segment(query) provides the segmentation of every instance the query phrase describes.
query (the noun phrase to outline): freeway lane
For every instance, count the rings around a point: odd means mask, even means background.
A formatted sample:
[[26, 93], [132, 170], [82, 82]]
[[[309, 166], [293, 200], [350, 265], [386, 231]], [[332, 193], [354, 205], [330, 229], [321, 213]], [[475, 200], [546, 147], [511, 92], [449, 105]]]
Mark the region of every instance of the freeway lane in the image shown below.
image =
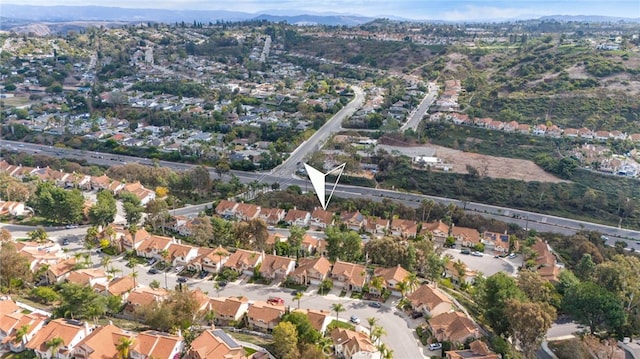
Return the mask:
[[[453, 204], [464, 208], [468, 211], [508, 222], [516, 223], [523, 227], [539, 230], [568, 234], [584, 229], [599, 231], [604, 234], [613, 237], [631, 240], [630, 247], [635, 244], [631, 242], [640, 240], [640, 231], [631, 230], [554, 216], [533, 212], [472, 202], [464, 202], [454, 199], [416, 194], [383, 189], [370, 188], [337, 184], [335, 195], [342, 197], [357, 198], [367, 198], [377, 200], [387, 198], [417, 207], [423, 199], [430, 199], [440, 203]], [[0, 144], [4, 148], [31, 153], [37, 152], [56, 157], [66, 157], [84, 159], [89, 162], [107, 166], [120, 165], [124, 162], [154, 165], [153, 161], [135, 157], [68, 149], [60, 149], [53, 147], [13, 141], [1, 140]], [[273, 174], [254, 172], [231, 171], [230, 175], [236, 175], [242, 182], [247, 183], [257, 181], [264, 183], [279, 183], [282, 189], [289, 185], [298, 185], [303, 189], [312, 187], [309, 181], [289, 176], [280, 176]], [[156, 161], [159, 166], [167, 167], [177, 171], [182, 171], [194, 168], [197, 165], [164, 161]], [[212, 177], [217, 177], [214, 168], [209, 168]], [[226, 180], [230, 177], [226, 175], [222, 178]]]
[[297, 147], [286, 160], [270, 173], [283, 177], [291, 177], [299, 167], [301, 162], [310, 154], [318, 150], [324, 145], [324, 141], [332, 134], [338, 132], [341, 128], [343, 120], [349, 117], [354, 113], [362, 106], [364, 99], [364, 94], [361, 88], [356, 86], [352, 86], [355, 95], [354, 98], [333, 116], [307, 140]]

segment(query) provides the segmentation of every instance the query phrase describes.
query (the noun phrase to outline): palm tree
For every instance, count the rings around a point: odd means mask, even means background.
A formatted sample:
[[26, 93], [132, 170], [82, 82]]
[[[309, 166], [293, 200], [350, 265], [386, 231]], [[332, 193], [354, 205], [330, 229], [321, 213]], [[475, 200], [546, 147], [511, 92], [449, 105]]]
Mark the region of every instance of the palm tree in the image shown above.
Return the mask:
[[[165, 264], [165, 266], [167, 266], [169, 262], [168, 261], [170, 257], [170, 255], [167, 249], [163, 249], [160, 253], [161, 257], [162, 257]], [[164, 273], [165, 285], [165, 289], [168, 289], [167, 278], [167, 270], [165, 267]]]
[[405, 296], [406, 293], [409, 289], [409, 285], [407, 281], [405, 280], [402, 281], [397, 283], [396, 285], [396, 289], [401, 292], [402, 300], [406, 297]]
[[370, 282], [370, 288], [375, 288], [376, 290], [377, 295], [379, 296], [383, 293], [382, 292], [384, 285], [384, 279], [380, 276], [376, 276], [372, 278]]
[[382, 336], [387, 334], [384, 328], [380, 326], [374, 326], [372, 331], [371, 334], [371, 341], [374, 343], [381, 339]]
[[374, 317], [370, 317], [366, 319], [369, 325], [370, 339], [373, 331], [373, 328], [376, 324], [378, 319]]
[[334, 303], [336, 304], [332, 304], [331, 308], [336, 314], [336, 321], [339, 321], [339, 313], [342, 312], [346, 311], [346, 308], [340, 303]]
[[107, 255], [103, 257], [102, 257], [101, 261], [101, 265], [106, 269], [108, 269], [109, 264], [111, 264], [112, 260], [111, 256]]
[[55, 353], [56, 358], [59, 358], [59, 348], [64, 345], [64, 341], [61, 337], [57, 336], [45, 342], [46, 347], [51, 350], [51, 355], [52, 359]]
[[412, 292], [416, 290], [419, 287], [420, 281], [415, 273], [409, 273], [409, 274], [406, 279], [407, 282], [409, 287], [409, 291]]
[[389, 349], [384, 343], [381, 343], [381, 344], [377, 346], [377, 348], [381, 354], [381, 359], [392, 359], [393, 357], [393, 350]]
[[138, 273], [134, 265], [130, 274], [130, 277], [133, 279], [134, 283], [134, 288], [136, 288], [137, 287], [136, 282], [136, 278], [138, 277]]
[[130, 349], [133, 345], [134, 341], [134, 339], [129, 337], [121, 337], [116, 345], [116, 349], [118, 350], [118, 358], [121, 359], [129, 359], [130, 355]]
[[218, 298], [219, 298], [219, 294], [221, 289], [221, 287], [219, 283], [220, 282], [215, 282], [214, 285], [214, 289], [216, 290]]
[[299, 291], [297, 291], [294, 297], [294, 300], [297, 300], [298, 304], [298, 309], [300, 309], [300, 301], [304, 294], [303, 292]]
[[209, 324], [214, 323], [216, 316], [216, 312], [212, 310], [208, 310], [204, 316], [204, 318]]
[[23, 325], [17, 329], [15, 334], [14, 343], [24, 345], [26, 341], [26, 334], [27, 336], [29, 330], [29, 326], [27, 325]]

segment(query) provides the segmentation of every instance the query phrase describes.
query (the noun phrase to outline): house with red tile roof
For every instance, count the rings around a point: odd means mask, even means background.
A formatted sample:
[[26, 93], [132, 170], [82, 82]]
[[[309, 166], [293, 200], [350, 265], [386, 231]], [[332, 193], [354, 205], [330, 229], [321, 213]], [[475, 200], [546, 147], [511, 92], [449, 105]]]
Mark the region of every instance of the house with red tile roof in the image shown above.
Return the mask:
[[284, 221], [289, 225], [296, 225], [302, 227], [306, 227], [309, 223], [311, 216], [311, 214], [307, 211], [298, 210], [294, 208], [288, 211], [284, 219]]
[[557, 260], [551, 249], [546, 242], [538, 239], [531, 249], [536, 253], [535, 260], [537, 267], [536, 269], [542, 278], [552, 283], [557, 283], [559, 280], [559, 275], [561, 270], [561, 266], [557, 264]]
[[221, 200], [217, 206], [216, 205], [215, 213], [219, 215], [220, 216], [235, 216], [235, 210], [238, 206], [239, 204], [238, 203], [226, 200]]
[[365, 225], [365, 229], [367, 232], [377, 236], [382, 236], [388, 231], [389, 227], [389, 221], [386, 219], [373, 216], [368, 217]]
[[475, 340], [469, 344], [469, 349], [461, 350], [454, 350], [445, 352], [445, 359], [500, 359], [502, 356], [493, 352], [488, 348], [487, 344], [479, 340]]
[[[31, 340], [36, 333], [41, 329], [42, 329], [49, 317], [38, 313], [31, 313], [25, 314], [20, 310], [0, 316], [0, 341], [3, 349], [12, 351], [13, 352], [21, 352], [25, 350], [26, 343]], [[25, 326], [27, 330], [20, 341], [16, 341], [17, 330]]]
[[439, 221], [430, 222], [422, 224], [422, 229], [421, 233], [426, 234], [430, 234], [433, 241], [443, 246], [446, 240], [449, 235], [450, 230], [450, 226], [446, 224], [439, 220]]
[[243, 221], [247, 221], [258, 217], [262, 207], [252, 204], [245, 203], [241, 203], [236, 206], [235, 211], [235, 215], [237, 219]]
[[[78, 343], [89, 335], [96, 327], [88, 323], [75, 320], [61, 318], [52, 320], [36, 333], [31, 340], [29, 340], [25, 347], [34, 351], [38, 357], [42, 358], [61, 357], [68, 358], [70, 353], [73, 351]], [[52, 353], [52, 349], [46, 344], [52, 339], [58, 337], [62, 340], [62, 345], [58, 347], [55, 353]]]
[[170, 293], [166, 290], [161, 288], [155, 289], [147, 287], [139, 287], [132, 290], [128, 295], [126, 299], [125, 312], [128, 313], [134, 313], [137, 308], [143, 306], [147, 306], [153, 304], [157, 304], [163, 301], [169, 297]]
[[[397, 284], [405, 280], [409, 277], [410, 273], [398, 264], [397, 266], [388, 268], [383, 268], [381, 267], [374, 269], [373, 277], [381, 277], [383, 281], [382, 283], [391, 294], [395, 296], [402, 296], [402, 294], [397, 288]], [[378, 289], [369, 287], [369, 291], [375, 294], [382, 294], [380, 293], [376, 293]]]
[[260, 266], [259, 272], [262, 277], [273, 280], [283, 280], [290, 273], [294, 270], [295, 266], [295, 259], [291, 258], [274, 255], [268, 255], [267, 253], [264, 257]]
[[167, 250], [169, 259], [172, 263], [173, 266], [187, 266], [191, 261], [197, 257], [198, 253], [197, 247], [192, 246], [188, 245], [184, 245], [180, 243], [173, 242], [168, 246]]
[[335, 286], [342, 288], [345, 290], [350, 290], [358, 292], [361, 292], [366, 282], [367, 274], [366, 269], [363, 265], [350, 263], [337, 260], [334, 264], [331, 273], [331, 278]]
[[407, 298], [411, 304], [412, 309], [416, 312], [421, 312], [430, 317], [432, 317], [452, 311], [454, 308], [452, 301], [437, 288], [433, 285], [423, 284], [412, 293], [407, 296]]
[[251, 328], [268, 332], [272, 331], [279, 322], [282, 316], [285, 312], [285, 307], [282, 305], [275, 305], [265, 302], [258, 301], [250, 305], [247, 314], [247, 321], [250, 328]]
[[0, 215], [7, 216], [22, 216], [26, 214], [30, 214], [31, 212], [25, 210], [25, 204], [21, 202], [11, 201], [0, 201]]
[[53, 284], [58, 283], [66, 279], [70, 272], [74, 270], [76, 266], [77, 262], [76, 257], [72, 257], [49, 267], [45, 274], [46, 282], [49, 284]]
[[451, 229], [451, 235], [463, 246], [468, 247], [472, 247], [480, 243], [481, 243], [480, 234], [477, 229], [464, 227], [453, 226]]
[[350, 359], [368, 358], [375, 359], [380, 359], [380, 353], [375, 345], [371, 341], [368, 335], [364, 333], [341, 328], [337, 328], [332, 331], [330, 335], [333, 341], [335, 354], [339, 357]]
[[[162, 252], [169, 249], [170, 245], [174, 243], [173, 238], [154, 235], [150, 235], [150, 236], [142, 240], [139, 246], [137, 247], [136, 252], [137, 255], [146, 258], [155, 258], [159, 260], [163, 260]], [[136, 235], [137, 238], [137, 232]]]
[[428, 323], [432, 334], [438, 342], [447, 341], [462, 344], [466, 342], [470, 338], [476, 338], [480, 337], [480, 333], [474, 322], [461, 312], [448, 312], [435, 316], [428, 320]]
[[155, 191], [145, 188], [139, 181], [134, 183], [124, 185], [122, 191], [130, 193], [136, 196], [140, 201], [140, 205], [145, 206], [149, 202], [155, 199], [156, 197]]
[[298, 267], [293, 270], [289, 275], [292, 280], [301, 285], [320, 285], [322, 281], [326, 279], [331, 270], [331, 264], [327, 258], [323, 256], [315, 258], [306, 257], [300, 258], [298, 262]]
[[139, 333], [130, 352], [132, 359], [173, 359], [178, 358], [184, 347], [183, 337], [156, 331], [144, 331], [146, 332]]
[[[126, 299], [130, 291], [134, 290], [134, 280], [129, 276], [125, 276], [117, 278], [110, 281], [101, 293], [120, 297]], [[99, 285], [95, 285], [94, 289], [99, 290]]]
[[[485, 246], [485, 251], [492, 251], [496, 253], [510, 253], [510, 236], [506, 233], [499, 233], [495, 232], [485, 231], [482, 235], [482, 242]], [[517, 249], [517, 241], [515, 241], [514, 244], [515, 249]]]
[[242, 273], [246, 275], [252, 276], [254, 268], [263, 261], [264, 257], [264, 253], [246, 250], [239, 249], [230, 255], [223, 267], [225, 268], [229, 268], [239, 273]]
[[67, 282], [78, 284], [85, 286], [89, 286], [93, 288], [97, 284], [106, 285], [109, 279], [106, 272], [101, 268], [89, 268], [83, 269], [75, 270], [69, 273], [66, 279]]
[[285, 209], [275, 208], [262, 208], [259, 213], [258, 218], [262, 219], [266, 223], [270, 225], [275, 225], [284, 220], [286, 213]]
[[79, 342], [71, 354], [72, 358], [83, 359], [94, 359], [117, 358], [119, 354], [116, 348], [122, 338], [135, 340], [135, 334], [121, 329], [112, 324], [108, 324], [94, 329], [92, 333]]
[[409, 238], [416, 237], [417, 234], [418, 224], [416, 221], [397, 218], [394, 218], [392, 221], [389, 229], [392, 235], [401, 237], [405, 238]]
[[135, 234], [135, 239], [129, 231], [121, 227], [114, 226], [114, 230], [117, 232], [116, 239], [116, 244], [119, 242], [119, 247], [124, 251], [138, 250], [144, 241], [151, 237], [151, 234], [147, 232], [144, 227], [138, 229]]
[[22, 309], [16, 305], [16, 304], [13, 300], [9, 299], [2, 299], [4, 300], [0, 300], [0, 316], [4, 316], [4, 315], [12, 313], [21, 311]]
[[319, 228], [323, 229], [334, 224], [335, 223], [334, 218], [334, 213], [322, 209], [317, 206], [311, 214], [309, 224], [310, 227]]
[[198, 252], [197, 257], [188, 264], [187, 268], [199, 272], [204, 271], [210, 273], [219, 273], [231, 254], [227, 250], [220, 246], [216, 248], [197, 247]]
[[478, 273], [470, 269], [461, 261], [455, 261], [451, 260], [446, 263], [444, 276], [451, 279], [454, 284], [459, 284], [463, 282], [469, 284], [473, 284]]
[[230, 335], [220, 329], [209, 329], [202, 332], [198, 337], [194, 339], [189, 350], [184, 358], [187, 359], [247, 359], [244, 348]]
[[295, 309], [294, 312], [299, 312], [303, 313], [308, 317], [312, 327], [316, 330], [323, 334], [326, 332], [328, 326], [334, 319], [331, 312], [327, 310], [302, 309]]
[[229, 325], [230, 322], [239, 322], [242, 318], [249, 308], [249, 300], [245, 297], [227, 297], [225, 298], [209, 298], [209, 309], [215, 313], [215, 323], [218, 325]]

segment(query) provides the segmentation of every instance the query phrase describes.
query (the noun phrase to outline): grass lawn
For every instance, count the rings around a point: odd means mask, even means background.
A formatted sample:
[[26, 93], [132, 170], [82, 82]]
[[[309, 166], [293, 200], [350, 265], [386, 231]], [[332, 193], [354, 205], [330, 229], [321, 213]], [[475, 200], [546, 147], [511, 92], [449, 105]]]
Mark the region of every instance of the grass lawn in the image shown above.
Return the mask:
[[234, 338], [238, 340], [260, 346], [267, 346], [273, 344], [273, 340], [260, 337], [243, 333], [227, 331], [225, 331], [229, 334]]
[[256, 350], [251, 348], [245, 347], [242, 348], [244, 349], [247, 356], [249, 356], [257, 352]]
[[11, 98], [2, 99], [3, 102], [6, 107], [16, 107], [26, 105], [32, 102], [30, 101], [28, 97], [13, 97]]
[[353, 324], [336, 320], [332, 320], [332, 321], [327, 327], [327, 332], [331, 332], [334, 328], [340, 328], [352, 330], [355, 330], [355, 326]]

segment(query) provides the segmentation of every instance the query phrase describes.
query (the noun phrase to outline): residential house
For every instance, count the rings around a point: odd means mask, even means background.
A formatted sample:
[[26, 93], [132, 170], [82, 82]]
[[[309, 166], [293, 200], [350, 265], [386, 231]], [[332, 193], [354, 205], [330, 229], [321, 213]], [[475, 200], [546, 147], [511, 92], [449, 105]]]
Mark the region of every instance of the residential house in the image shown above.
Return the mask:
[[172, 238], [159, 236], [155, 235], [152, 235], [147, 238], [143, 239], [139, 246], [136, 249], [137, 255], [146, 258], [155, 258], [160, 260], [164, 260], [162, 252], [169, 249], [169, 248], [174, 242]]
[[302, 227], [306, 227], [309, 223], [311, 217], [310, 213], [306, 211], [298, 210], [294, 208], [288, 211], [284, 219], [285, 223], [289, 225], [296, 225]]
[[347, 226], [348, 229], [356, 231], [360, 231], [364, 227], [366, 223], [366, 217], [358, 211], [354, 212], [349, 212], [343, 211], [340, 215], [340, 221]]
[[428, 325], [433, 336], [438, 342], [447, 341], [454, 343], [464, 344], [468, 339], [481, 337], [479, 331], [474, 322], [461, 312], [448, 312], [435, 316], [428, 320]]
[[173, 266], [187, 266], [191, 261], [197, 257], [198, 253], [198, 249], [195, 247], [174, 242], [169, 245], [167, 249], [168, 257], [171, 261]]
[[436, 242], [442, 246], [444, 246], [446, 240], [449, 236], [450, 230], [451, 227], [439, 220], [434, 222], [423, 223], [422, 228], [422, 233], [430, 233], [432, 241]]
[[145, 188], [139, 181], [134, 183], [124, 185], [122, 191], [130, 193], [137, 197], [140, 201], [140, 205], [144, 206], [152, 200], [154, 200], [156, 196], [155, 191]]
[[60, 282], [67, 278], [70, 272], [75, 269], [77, 262], [76, 257], [72, 257], [67, 259], [49, 267], [45, 274], [45, 279], [48, 284], [55, 284]]
[[472, 228], [452, 226], [451, 230], [451, 235], [455, 238], [457, 242], [461, 243], [462, 246], [467, 247], [472, 247], [482, 242], [480, 240], [480, 235], [477, 229]]
[[335, 285], [346, 290], [350, 290], [358, 292], [361, 292], [366, 281], [367, 275], [366, 269], [363, 265], [350, 263], [337, 260], [334, 264], [331, 273], [331, 277]]
[[593, 139], [594, 137], [594, 135], [593, 131], [592, 131], [587, 128], [583, 127], [583, 128], [578, 129], [578, 134], [580, 138], [587, 139]]
[[411, 238], [416, 237], [418, 228], [418, 222], [411, 220], [407, 220], [398, 218], [394, 218], [391, 223], [389, 229], [392, 235], [401, 237], [406, 238]]
[[611, 136], [616, 140], [624, 140], [627, 138], [627, 134], [617, 130], [611, 131]]
[[517, 132], [523, 134], [529, 134], [531, 130], [531, 129], [530, 125], [526, 124], [519, 124], [518, 127]]
[[236, 252], [230, 255], [223, 267], [225, 268], [229, 268], [239, 273], [242, 273], [246, 275], [252, 276], [254, 268], [263, 261], [264, 257], [264, 253], [239, 249]]
[[[398, 290], [397, 286], [400, 282], [404, 281], [409, 277], [410, 273], [398, 264], [397, 266], [388, 268], [377, 268], [374, 270], [373, 277], [381, 277], [383, 280], [383, 284], [387, 290], [391, 292], [391, 295], [398, 296], [402, 296], [402, 293]], [[378, 294], [382, 293], [377, 293], [377, 289], [370, 287], [368, 291]], [[404, 293], [405, 295], [408, 293]]]
[[368, 335], [363, 333], [341, 328], [335, 328], [330, 334], [333, 341], [335, 354], [340, 358], [351, 359], [381, 359], [381, 354], [377, 348], [371, 341]]
[[0, 300], [0, 316], [4, 316], [4, 315], [12, 313], [21, 311], [22, 309], [18, 306], [16, 304], [13, 300], [9, 299], [4, 299]]
[[[21, 311], [13, 311], [13, 312], [5, 314], [0, 317], [0, 339], [2, 344], [1, 348], [5, 350], [9, 350], [13, 352], [21, 352], [25, 350], [25, 346], [44, 325], [48, 317], [38, 313], [30, 313], [26, 314]], [[17, 331], [26, 326], [26, 332], [20, 341], [16, 341]]]
[[436, 287], [432, 285], [424, 284], [419, 287], [412, 293], [406, 297], [410, 301], [413, 311], [418, 312], [422, 312], [427, 316], [432, 317], [452, 311], [454, 307], [452, 301]]
[[321, 208], [316, 207], [312, 213], [311, 213], [309, 225], [310, 227], [319, 228], [323, 229], [334, 224], [335, 222], [333, 213], [325, 210]]
[[91, 176], [90, 181], [90, 186], [92, 190], [101, 190], [108, 189], [109, 185], [112, 181], [107, 175], [104, 175], [100, 176]]
[[282, 316], [285, 312], [285, 307], [281, 305], [274, 305], [264, 302], [254, 302], [249, 308], [247, 312], [247, 322], [250, 328], [266, 331], [272, 331], [279, 322]]
[[536, 263], [537, 270], [541, 277], [546, 280], [553, 283], [557, 283], [559, 280], [559, 275], [561, 270], [561, 266], [557, 264], [557, 260], [547, 243], [540, 240], [537, 240], [535, 244], [532, 246], [532, 250], [538, 255], [534, 259]]
[[[497, 253], [510, 253], [510, 236], [506, 233], [500, 233], [485, 231], [482, 236], [483, 237], [482, 242], [485, 246], [485, 251], [493, 251]], [[514, 242], [514, 247], [517, 248], [516, 245], [517, 242]]]
[[489, 129], [494, 130], [503, 130], [505, 126], [505, 123], [501, 121], [497, 120], [492, 120], [494, 121], [489, 122], [486, 127]]
[[459, 261], [453, 261], [451, 260], [446, 263], [445, 268], [445, 277], [450, 278], [453, 283], [458, 284], [465, 283], [469, 284], [473, 284], [474, 280], [478, 273], [469, 269], [463, 262]]
[[548, 127], [544, 124], [539, 124], [534, 127], [533, 132], [534, 135], [542, 136], [545, 135], [547, 128]]
[[18, 252], [29, 261], [29, 267], [33, 272], [41, 265], [53, 266], [60, 262], [63, 258], [64, 253], [61, 251], [61, 247], [56, 243], [50, 242], [43, 243], [31, 242], [15, 242], [14, 244]]
[[554, 138], [558, 138], [562, 136], [563, 130], [559, 127], [556, 125], [552, 125], [548, 127], [545, 133], [545, 136]]
[[566, 128], [563, 133], [565, 137], [570, 138], [577, 138], [578, 136], [578, 130], [573, 128]]
[[209, 329], [202, 332], [198, 337], [194, 339], [184, 359], [246, 359], [248, 358], [243, 347], [231, 336], [222, 330], [220, 329]]
[[328, 325], [333, 321], [333, 317], [330, 311], [326, 310], [302, 309], [297, 309], [293, 311], [305, 313], [304, 314], [308, 317], [312, 327], [324, 335], [326, 331]]
[[133, 346], [130, 351], [130, 355], [131, 359], [174, 359], [179, 357], [184, 347], [183, 337], [156, 331], [144, 331], [146, 332], [139, 333]]
[[320, 245], [320, 242], [324, 242], [323, 239], [312, 236], [310, 234], [306, 233], [305, 233], [301, 242], [301, 250], [307, 254], [309, 255], [313, 255], [317, 253], [318, 246]]
[[209, 309], [215, 313], [215, 323], [218, 325], [228, 325], [232, 322], [239, 322], [242, 318], [249, 308], [249, 300], [245, 297], [228, 297], [226, 298], [209, 298]]
[[215, 213], [223, 217], [231, 217], [235, 216], [235, 209], [237, 208], [239, 204], [238, 203], [226, 200], [221, 200], [217, 206], [216, 205]]
[[25, 204], [21, 202], [11, 201], [0, 201], [0, 215], [5, 216], [12, 216], [14, 217], [18, 216], [22, 216], [31, 212], [25, 210]]
[[487, 344], [479, 340], [475, 340], [469, 344], [469, 349], [463, 350], [454, 350], [445, 352], [445, 359], [501, 359], [502, 356], [493, 352], [488, 348]]
[[[52, 320], [36, 333], [30, 341], [26, 344], [26, 348], [33, 350], [38, 357], [44, 359], [56, 357], [67, 359], [72, 357], [71, 354], [78, 343], [89, 335], [94, 330], [94, 326], [88, 324], [88, 323], [75, 320], [61, 318]], [[47, 344], [50, 340], [57, 337], [62, 339], [62, 345], [56, 349], [56, 353], [51, 353], [54, 348], [50, 348]]]
[[595, 139], [601, 141], [606, 141], [610, 138], [612, 137], [610, 132], [601, 130], [602, 131], [596, 131], [594, 135]]
[[267, 279], [276, 280], [283, 280], [291, 272], [295, 269], [295, 259], [291, 258], [274, 255], [265, 255], [260, 266], [259, 272], [262, 277]]
[[168, 298], [170, 294], [167, 290], [160, 288], [156, 289], [145, 287], [138, 287], [131, 291], [127, 297], [126, 302], [125, 308], [125, 312], [130, 314], [135, 312], [136, 308], [143, 306], [148, 306], [152, 304], [157, 304], [163, 301]]
[[[116, 278], [109, 282], [102, 292], [105, 294], [121, 297], [124, 301], [126, 299], [130, 291], [134, 289], [134, 280], [129, 276], [124, 276], [122, 277]], [[100, 286], [97, 285], [93, 288], [99, 291]]]
[[145, 228], [139, 228], [135, 233], [135, 237], [133, 237], [129, 231], [124, 229], [120, 230], [116, 229], [116, 232], [120, 234], [118, 237], [120, 243], [120, 247], [123, 251], [127, 251], [138, 250], [144, 241], [151, 237], [151, 234], [147, 232]]
[[385, 235], [389, 228], [389, 222], [387, 219], [381, 218], [374, 216], [372, 216], [366, 219], [365, 229], [367, 232], [377, 236]]
[[259, 213], [258, 218], [262, 219], [266, 223], [270, 225], [275, 225], [284, 220], [286, 213], [285, 209], [275, 208], [262, 208]]
[[230, 254], [227, 250], [220, 246], [216, 248], [197, 247], [198, 253], [197, 257], [188, 264], [187, 268], [198, 272], [205, 271], [211, 273], [217, 273], [221, 271], [222, 267], [228, 259]]
[[78, 284], [85, 286], [93, 287], [97, 284], [107, 285], [109, 279], [106, 272], [101, 268], [90, 268], [84, 269], [75, 270], [69, 273], [66, 279], [67, 282]]
[[127, 339], [134, 339], [135, 337], [132, 332], [125, 331], [111, 324], [95, 328], [92, 333], [79, 342], [72, 353], [72, 357], [78, 359], [93, 359], [118, 358], [119, 354], [116, 348], [122, 338]]
[[276, 244], [279, 243], [287, 242], [288, 237], [281, 233], [275, 232], [271, 233], [269, 233], [266, 243], [269, 248], [274, 249]]
[[257, 218], [261, 210], [260, 207], [253, 204], [241, 203], [236, 206], [235, 211], [235, 215], [238, 220], [245, 221], [251, 220]]
[[289, 276], [292, 280], [301, 285], [320, 285], [322, 281], [326, 279], [331, 269], [331, 264], [328, 259], [323, 256], [315, 258], [311, 258], [307, 257], [299, 259], [298, 266]]
[[517, 131], [520, 124], [516, 121], [512, 121], [510, 122], [505, 124], [503, 129], [505, 132], [512, 133]]

